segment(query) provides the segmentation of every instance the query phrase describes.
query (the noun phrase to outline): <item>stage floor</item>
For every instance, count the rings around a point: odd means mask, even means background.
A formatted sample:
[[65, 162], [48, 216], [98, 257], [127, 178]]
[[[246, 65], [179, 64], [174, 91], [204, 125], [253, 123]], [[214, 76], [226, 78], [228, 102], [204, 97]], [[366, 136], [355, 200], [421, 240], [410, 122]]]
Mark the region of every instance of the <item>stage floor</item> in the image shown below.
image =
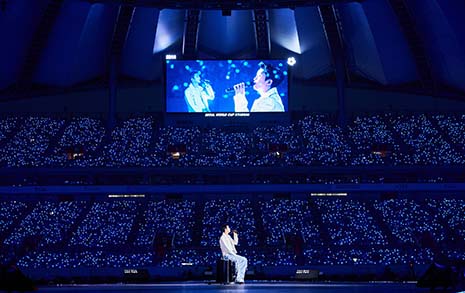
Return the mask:
[[[389, 293], [394, 292], [398, 293], [417, 292], [429, 292], [429, 289], [424, 289], [416, 288], [416, 283], [329, 283], [265, 282], [250, 282], [243, 285], [232, 284], [228, 285], [212, 284], [196, 282], [185, 282], [181, 283], [143, 284], [112, 284], [90, 285], [77, 285], [43, 286], [39, 287], [39, 292], [77, 292], [83, 292], [87, 293], [94, 292], [115, 292], [127, 293], [148, 291], [167, 292], [260, 292], [273, 293], [277, 292], [314, 293], [343, 293], [369, 293], [373, 292], [380, 293]], [[451, 293], [456, 291], [447, 291]]]

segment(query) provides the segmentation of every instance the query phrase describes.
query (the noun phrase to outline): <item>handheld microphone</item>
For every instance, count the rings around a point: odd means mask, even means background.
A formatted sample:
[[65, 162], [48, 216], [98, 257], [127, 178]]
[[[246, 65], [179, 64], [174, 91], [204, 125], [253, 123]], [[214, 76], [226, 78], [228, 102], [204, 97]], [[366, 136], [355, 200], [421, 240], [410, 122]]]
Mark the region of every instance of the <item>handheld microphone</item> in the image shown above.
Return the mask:
[[[244, 82], [245, 86], [245, 88], [252, 87], [254, 84], [253, 80], [251, 81]], [[234, 88], [235, 87], [231, 87], [226, 89], [225, 90], [226, 93], [230, 93], [235, 91]]]
[[207, 86], [205, 85], [210, 85], [211, 83], [210, 81], [206, 79], [202, 79], [200, 82], [200, 85], [203, 87]]

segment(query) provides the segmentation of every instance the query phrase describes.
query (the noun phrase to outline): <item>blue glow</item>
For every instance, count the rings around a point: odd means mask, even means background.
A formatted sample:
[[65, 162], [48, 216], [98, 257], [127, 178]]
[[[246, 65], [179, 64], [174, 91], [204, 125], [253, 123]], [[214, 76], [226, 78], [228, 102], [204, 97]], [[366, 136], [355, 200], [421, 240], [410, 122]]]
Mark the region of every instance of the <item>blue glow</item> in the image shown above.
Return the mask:
[[183, 30], [182, 26], [178, 25], [178, 19], [185, 16], [181, 12], [174, 10], [166, 9], [162, 9], [159, 14], [157, 28], [153, 50], [153, 54], [161, 52], [169, 47], [182, 37]]
[[[274, 68], [272, 75], [279, 79], [287, 75], [287, 65], [281, 60], [205, 60], [202, 63], [195, 60], [171, 60], [171, 64], [167, 66], [166, 75], [166, 111], [173, 113], [185, 113], [192, 110], [186, 102], [184, 90], [190, 86], [190, 74], [193, 69], [201, 71], [203, 79], [212, 87], [216, 97], [208, 101], [209, 105], [209, 111], [214, 112], [224, 112], [231, 113], [235, 111], [234, 97], [234, 91], [229, 90], [235, 85], [242, 82], [250, 84], [256, 73], [259, 67], [259, 63], [262, 61], [270, 65]], [[288, 81], [285, 77], [284, 80], [276, 86], [278, 92], [284, 106], [284, 111], [288, 111]], [[247, 111], [251, 111], [254, 101], [260, 97], [260, 92], [249, 86], [245, 91], [248, 107]], [[201, 68], [198, 64], [202, 64]]]
[[273, 14], [273, 18], [279, 19], [279, 22], [270, 22], [270, 30], [274, 32], [271, 35], [272, 41], [274, 41], [279, 45], [284, 48], [298, 54], [302, 54], [302, 51], [298, 34], [297, 26], [294, 13], [294, 10], [288, 9], [275, 9], [270, 12]]

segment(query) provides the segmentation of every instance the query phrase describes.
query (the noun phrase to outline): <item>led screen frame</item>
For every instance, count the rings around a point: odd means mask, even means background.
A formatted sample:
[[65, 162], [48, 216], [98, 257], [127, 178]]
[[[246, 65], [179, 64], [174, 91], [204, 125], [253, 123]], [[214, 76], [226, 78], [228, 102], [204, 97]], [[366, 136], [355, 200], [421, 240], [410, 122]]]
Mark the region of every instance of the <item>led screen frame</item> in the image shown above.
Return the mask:
[[[285, 59], [244, 60], [180, 60], [165, 60], [164, 79], [165, 112], [169, 114], [180, 113], [198, 115], [199, 113], [206, 116], [213, 113], [287, 113], [289, 109], [289, 67]], [[262, 82], [262, 87], [256, 90], [254, 78], [263, 71], [267, 76]], [[235, 96], [234, 85], [243, 82], [246, 87], [243, 95]], [[273, 83], [278, 85], [273, 87]]]

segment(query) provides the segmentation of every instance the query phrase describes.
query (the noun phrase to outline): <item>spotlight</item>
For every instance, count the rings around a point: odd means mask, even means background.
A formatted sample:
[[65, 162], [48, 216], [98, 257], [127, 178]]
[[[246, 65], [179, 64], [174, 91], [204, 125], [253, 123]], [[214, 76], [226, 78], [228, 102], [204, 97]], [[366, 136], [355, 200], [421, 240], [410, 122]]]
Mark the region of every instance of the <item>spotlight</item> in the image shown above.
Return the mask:
[[287, 60], [287, 64], [290, 66], [294, 66], [296, 63], [296, 59], [293, 57], [289, 57]]

